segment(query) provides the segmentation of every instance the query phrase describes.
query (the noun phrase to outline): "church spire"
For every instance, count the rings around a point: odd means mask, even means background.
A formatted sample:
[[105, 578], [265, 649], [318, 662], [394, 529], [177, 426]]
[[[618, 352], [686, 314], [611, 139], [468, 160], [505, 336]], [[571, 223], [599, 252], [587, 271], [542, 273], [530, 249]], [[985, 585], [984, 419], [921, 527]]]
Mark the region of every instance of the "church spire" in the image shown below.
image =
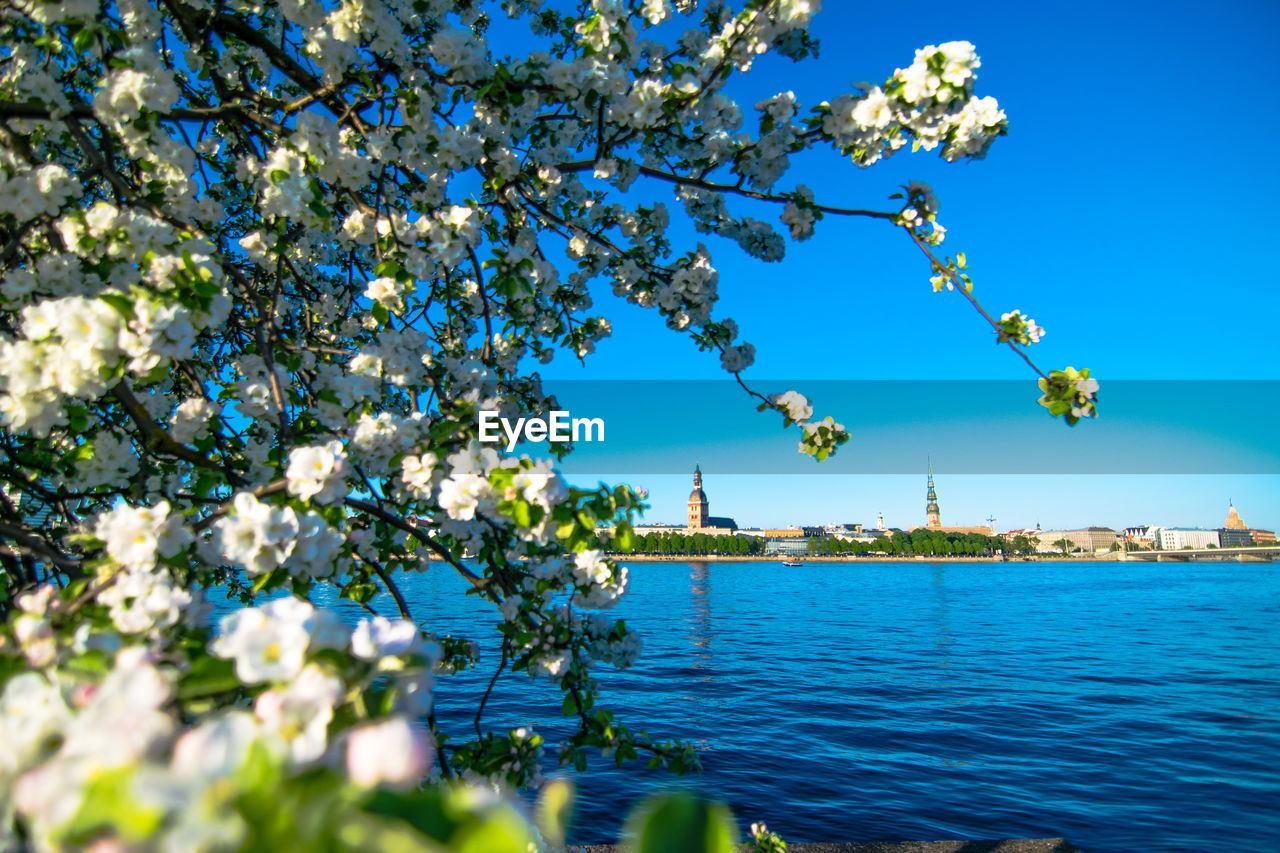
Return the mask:
[[926, 508], [927, 520], [926, 527], [931, 528], [941, 528], [940, 511], [937, 501], [937, 496], [932, 471], [931, 457], [929, 458], [928, 465], [928, 479], [927, 502]]
[[695, 468], [693, 483], [694, 487], [690, 495], [688, 506], [688, 528], [695, 529], [707, 526], [709, 517], [709, 504], [705, 493], [702, 488], [702, 476], [699, 464]]

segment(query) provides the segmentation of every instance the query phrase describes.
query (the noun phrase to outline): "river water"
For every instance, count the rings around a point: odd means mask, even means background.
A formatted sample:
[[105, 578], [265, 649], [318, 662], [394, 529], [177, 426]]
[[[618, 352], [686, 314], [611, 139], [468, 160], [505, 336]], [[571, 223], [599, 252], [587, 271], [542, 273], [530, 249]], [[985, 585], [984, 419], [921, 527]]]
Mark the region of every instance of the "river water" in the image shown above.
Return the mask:
[[[625, 811], [649, 790], [678, 783], [728, 801], [744, 825], [760, 819], [789, 841], [1030, 837], [1062, 836], [1088, 851], [1279, 850], [1280, 844], [1280, 579], [1273, 564], [1201, 563], [883, 563], [858, 561], [785, 568], [778, 563], [632, 563], [630, 592], [616, 611], [645, 636], [645, 654], [629, 672], [602, 670], [601, 705], [657, 737], [693, 740], [701, 751], [704, 773], [682, 779], [600, 758], [578, 779], [579, 795], [571, 842], [614, 841]], [[435, 631], [480, 638], [487, 652], [477, 673], [441, 680], [437, 712], [445, 729], [468, 729], [475, 701], [497, 658], [491, 625], [497, 616], [474, 597], [462, 598], [462, 581], [438, 564], [427, 573], [402, 578], [414, 614]], [[533, 725], [553, 743], [564, 734], [558, 691], [522, 677], [502, 679], [485, 715], [494, 726]]]

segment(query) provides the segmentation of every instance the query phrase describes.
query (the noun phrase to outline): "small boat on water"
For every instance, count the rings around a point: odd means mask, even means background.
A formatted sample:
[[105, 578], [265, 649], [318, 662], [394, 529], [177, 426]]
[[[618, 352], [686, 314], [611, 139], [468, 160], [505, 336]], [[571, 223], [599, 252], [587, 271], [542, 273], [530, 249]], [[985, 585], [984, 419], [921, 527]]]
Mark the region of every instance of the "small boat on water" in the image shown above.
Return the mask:
[[789, 560], [784, 560], [781, 564], [785, 567], [802, 567], [805, 565], [803, 561]]

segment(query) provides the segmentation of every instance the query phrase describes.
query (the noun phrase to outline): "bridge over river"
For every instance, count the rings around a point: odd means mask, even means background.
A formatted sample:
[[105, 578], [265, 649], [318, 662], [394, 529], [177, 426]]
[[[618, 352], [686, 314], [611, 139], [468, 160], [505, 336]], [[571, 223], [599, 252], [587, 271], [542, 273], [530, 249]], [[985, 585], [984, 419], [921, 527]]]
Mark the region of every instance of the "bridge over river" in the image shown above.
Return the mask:
[[1117, 553], [1118, 558], [1123, 561], [1185, 562], [1202, 560], [1252, 562], [1273, 562], [1280, 554], [1280, 545], [1272, 543], [1264, 546], [1244, 546], [1196, 549], [1127, 551]]

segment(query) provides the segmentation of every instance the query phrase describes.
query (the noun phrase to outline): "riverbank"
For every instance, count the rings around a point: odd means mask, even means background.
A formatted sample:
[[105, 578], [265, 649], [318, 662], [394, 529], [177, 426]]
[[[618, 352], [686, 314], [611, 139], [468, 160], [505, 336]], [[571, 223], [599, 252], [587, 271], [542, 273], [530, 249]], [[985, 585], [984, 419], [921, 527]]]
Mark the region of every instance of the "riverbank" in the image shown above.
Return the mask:
[[806, 563], [829, 562], [859, 562], [878, 563], [891, 562], [962, 563], [1017, 562], [1094, 560], [1101, 561], [1115, 561], [1116, 556], [1073, 555], [1069, 558], [1036, 556], [1003, 558], [983, 556], [926, 556], [874, 555], [744, 555], [634, 554], [610, 553], [609, 557], [620, 562], [759, 562], [801, 561]]
[[[608, 557], [622, 563], [637, 562], [739, 562], [744, 563], [796, 561], [807, 563], [891, 563], [895, 562], [945, 564], [955, 563], [1082, 562], [1126, 562], [1157, 561], [1159, 552], [1145, 552], [1140, 556], [1129, 555], [1127, 559], [1118, 551], [1103, 554], [1035, 555], [1002, 557], [980, 556], [910, 556], [874, 554], [792, 555], [641, 554], [607, 553]], [[1193, 562], [1273, 562], [1269, 557], [1240, 557], [1230, 554], [1219, 556], [1198, 555]]]
[[[787, 853], [1086, 853], [1063, 839], [1013, 839], [984, 841], [884, 842], [842, 843], [787, 843]], [[577, 846], [569, 845], [568, 853], [622, 853], [626, 848], [614, 845], [595, 845]]]

